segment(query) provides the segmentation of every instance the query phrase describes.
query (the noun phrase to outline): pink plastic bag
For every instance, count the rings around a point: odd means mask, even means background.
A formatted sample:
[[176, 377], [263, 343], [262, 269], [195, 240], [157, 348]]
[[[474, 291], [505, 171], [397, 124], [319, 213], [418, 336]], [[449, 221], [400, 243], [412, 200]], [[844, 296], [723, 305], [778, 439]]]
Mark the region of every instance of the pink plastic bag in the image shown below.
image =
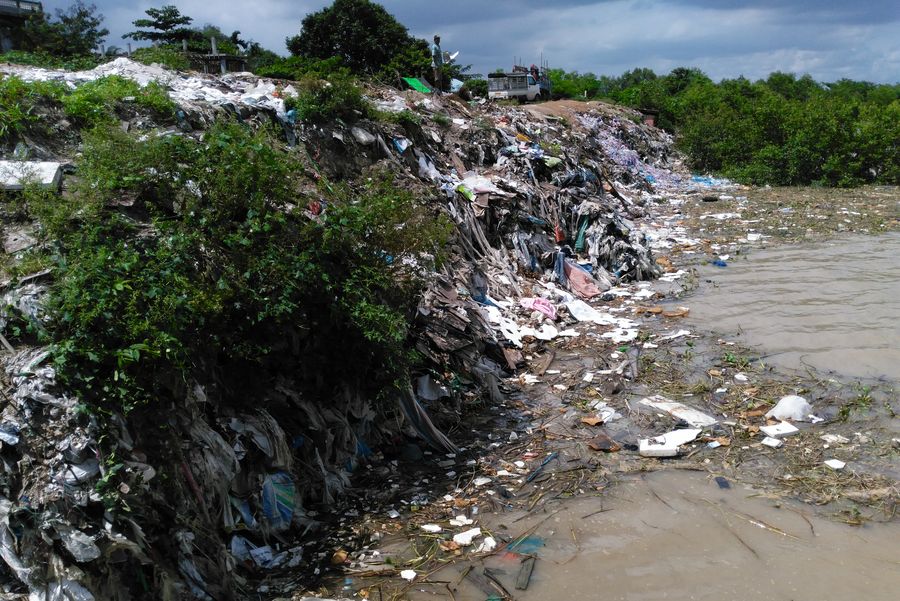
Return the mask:
[[525, 308], [538, 311], [542, 313], [552, 320], [556, 320], [556, 308], [551, 302], [543, 298], [532, 298], [522, 298], [520, 301], [521, 306]]

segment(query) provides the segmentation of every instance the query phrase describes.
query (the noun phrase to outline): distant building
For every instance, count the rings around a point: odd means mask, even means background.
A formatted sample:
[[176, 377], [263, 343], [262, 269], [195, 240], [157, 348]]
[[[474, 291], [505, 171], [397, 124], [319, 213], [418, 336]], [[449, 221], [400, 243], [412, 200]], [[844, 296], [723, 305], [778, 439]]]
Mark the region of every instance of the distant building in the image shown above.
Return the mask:
[[0, 0], [0, 52], [6, 52], [20, 47], [22, 42], [22, 29], [25, 22], [32, 16], [43, 12], [42, 3], [28, 0]]

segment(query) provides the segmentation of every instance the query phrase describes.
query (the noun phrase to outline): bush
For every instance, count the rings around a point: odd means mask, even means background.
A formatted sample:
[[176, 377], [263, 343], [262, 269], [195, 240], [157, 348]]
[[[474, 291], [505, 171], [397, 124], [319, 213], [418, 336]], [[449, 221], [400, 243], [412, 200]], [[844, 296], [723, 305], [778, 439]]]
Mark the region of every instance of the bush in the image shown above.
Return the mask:
[[51, 69], [63, 69], [71, 71], [79, 71], [92, 69], [111, 60], [109, 57], [100, 57], [92, 55], [69, 57], [61, 57], [42, 52], [9, 51], [0, 55], [0, 62], [5, 62]]
[[356, 86], [352, 78], [342, 74], [332, 74], [328, 80], [316, 79], [308, 79], [301, 82], [298, 96], [295, 101], [298, 119], [307, 122], [322, 122], [334, 119], [353, 121], [363, 115], [367, 115], [370, 110], [369, 105], [363, 97], [360, 88]]
[[171, 69], [185, 71], [190, 68], [190, 63], [187, 57], [178, 49], [162, 46], [158, 47], [145, 47], [136, 49], [131, 55], [132, 60], [148, 65], [155, 64], [162, 65]]
[[[334, 186], [319, 217], [310, 221], [297, 194], [303, 168], [294, 155], [282, 149], [275, 132], [253, 132], [234, 123], [214, 126], [201, 141], [180, 137], [156, 138], [141, 142], [113, 128], [88, 135], [79, 169], [83, 182], [73, 195], [79, 199], [48, 233], [60, 241], [59, 278], [51, 304], [56, 367], [62, 380], [95, 412], [129, 411], [176, 394], [166, 387], [193, 377], [214, 377], [241, 402], [244, 392], [262, 393], [270, 383], [266, 375], [284, 369], [297, 376], [306, 393], [327, 403], [343, 385], [354, 384], [374, 398], [407, 377], [411, 359], [407, 326], [421, 285], [414, 264], [444, 246], [451, 224], [431, 217], [410, 193], [393, 185], [389, 179], [377, 179], [365, 187]], [[148, 228], [105, 208], [106, 200], [123, 195], [134, 198], [151, 223]]]
[[40, 119], [35, 112], [38, 103], [42, 101], [56, 102], [67, 92], [64, 85], [53, 82], [25, 82], [16, 76], [0, 76], [0, 141], [10, 135], [22, 132], [30, 125], [35, 123]]
[[164, 87], [154, 81], [143, 87], [135, 82], [119, 76], [108, 76], [83, 84], [62, 98], [63, 107], [68, 115], [82, 124], [89, 126], [112, 120], [115, 108], [127, 98], [133, 98], [136, 105], [145, 108], [162, 117], [171, 117], [174, 113], [176, 105], [169, 97]]
[[350, 70], [342, 66], [341, 58], [337, 57], [321, 60], [294, 56], [282, 59], [270, 65], [258, 68], [256, 74], [262, 77], [299, 81], [307, 79], [326, 79], [335, 74], [342, 76], [350, 76]]
[[487, 98], [488, 94], [488, 82], [484, 79], [472, 79], [465, 82], [464, 87], [469, 90], [472, 96]]

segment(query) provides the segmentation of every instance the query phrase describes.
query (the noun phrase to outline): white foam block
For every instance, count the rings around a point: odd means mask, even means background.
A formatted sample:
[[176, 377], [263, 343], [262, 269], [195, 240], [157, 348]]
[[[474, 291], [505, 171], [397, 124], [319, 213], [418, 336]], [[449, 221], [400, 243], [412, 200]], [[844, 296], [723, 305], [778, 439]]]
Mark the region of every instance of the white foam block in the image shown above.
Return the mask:
[[770, 437], [776, 438], [791, 435], [796, 433], [800, 430], [788, 422], [780, 422], [779, 424], [768, 426], [764, 426], [760, 428], [763, 433]]
[[647, 457], [672, 457], [677, 455], [679, 447], [696, 439], [702, 431], [701, 429], [683, 429], [674, 431], [652, 438], [639, 440], [639, 455]]
[[61, 163], [52, 162], [8, 161], [0, 161], [0, 189], [7, 191], [16, 191], [24, 189], [25, 185], [30, 182], [48, 188], [58, 188], [62, 177]]

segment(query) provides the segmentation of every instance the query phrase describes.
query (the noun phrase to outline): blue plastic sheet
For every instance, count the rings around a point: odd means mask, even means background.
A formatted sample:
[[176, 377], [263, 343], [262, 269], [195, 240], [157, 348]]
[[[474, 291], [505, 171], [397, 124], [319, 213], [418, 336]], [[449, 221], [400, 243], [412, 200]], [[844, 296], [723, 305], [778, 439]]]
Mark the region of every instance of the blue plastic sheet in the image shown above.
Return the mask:
[[262, 496], [263, 512], [270, 528], [277, 531], [286, 529], [291, 525], [295, 505], [296, 489], [292, 476], [285, 472], [277, 472], [266, 476], [262, 488]]

